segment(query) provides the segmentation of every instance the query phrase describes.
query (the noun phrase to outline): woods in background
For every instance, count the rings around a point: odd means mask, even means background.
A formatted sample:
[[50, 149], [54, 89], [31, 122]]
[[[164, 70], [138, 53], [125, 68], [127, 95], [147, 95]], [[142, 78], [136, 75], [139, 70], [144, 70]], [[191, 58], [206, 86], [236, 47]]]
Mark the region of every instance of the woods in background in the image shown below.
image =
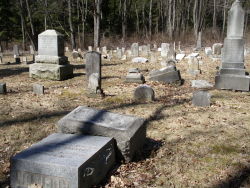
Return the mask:
[[[0, 42], [7, 48], [10, 41], [18, 41], [22, 42], [22, 47], [24, 50], [28, 43], [37, 48], [37, 38], [38, 34], [47, 29], [55, 29], [65, 35], [73, 48], [84, 48], [88, 45], [100, 46], [100, 42], [101, 38], [119, 36], [122, 42], [126, 42], [126, 38], [131, 36], [150, 40], [155, 36], [163, 36], [170, 40], [185, 36], [188, 33], [192, 32], [195, 38], [201, 30], [202, 31], [210, 29], [213, 34], [217, 37], [223, 37], [226, 29], [227, 16], [227, 12], [234, 0], [0, 0]], [[243, 5], [248, 14], [250, 7], [250, 1], [243, 1]], [[248, 20], [248, 15], [245, 19]]]

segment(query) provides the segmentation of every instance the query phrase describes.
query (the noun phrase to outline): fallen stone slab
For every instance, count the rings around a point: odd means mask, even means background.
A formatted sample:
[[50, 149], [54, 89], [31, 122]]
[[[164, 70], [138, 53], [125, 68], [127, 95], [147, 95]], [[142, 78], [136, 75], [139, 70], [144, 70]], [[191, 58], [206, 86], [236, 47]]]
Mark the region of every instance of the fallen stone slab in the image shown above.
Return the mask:
[[146, 127], [144, 123], [144, 119], [132, 116], [124, 115], [110, 112], [103, 110], [99, 110], [83, 106], [80, 106], [74, 110], [64, 117], [58, 122], [58, 132], [65, 133], [69, 133], [73, 134], [78, 133], [93, 135], [112, 137], [116, 140], [118, 148], [118, 156], [126, 161], [132, 161], [133, 158], [140, 150], [144, 144], [146, 137]]
[[208, 89], [213, 87], [214, 86], [205, 80], [193, 80], [191, 81], [192, 85], [193, 88], [204, 89]]
[[175, 66], [171, 66], [169, 67], [163, 68], [159, 70], [154, 70], [149, 73], [150, 78], [149, 79], [149, 80], [154, 81], [156, 81], [166, 83], [173, 83], [179, 81], [181, 81], [181, 76], [179, 70], [177, 70]]
[[92, 136], [64, 134], [57, 133], [51, 135], [11, 158], [11, 174], [10, 176], [12, 188], [26, 188], [35, 184], [40, 187], [61, 188], [78, 188], [83, 187], [89, 188], [101, 182], [115, 163], [115, 157], [114, 142], [113, 138]]
[[133, 58], [132, 61], [134, 63], [147, 63], [149, 60], [147, 58], [139, 57], [135, 57], [137, 58]]

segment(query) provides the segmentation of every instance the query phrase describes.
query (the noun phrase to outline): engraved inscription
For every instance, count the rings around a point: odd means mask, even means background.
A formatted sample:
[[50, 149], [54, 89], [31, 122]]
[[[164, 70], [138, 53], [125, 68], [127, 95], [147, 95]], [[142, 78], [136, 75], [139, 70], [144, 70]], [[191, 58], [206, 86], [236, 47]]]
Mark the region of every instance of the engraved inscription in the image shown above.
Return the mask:
[[87, 177], [92, 175], [94, 173], [95, 169], [93, 168], [88, 167], [88, 169], [87, 167], [84, 171], [83, 177]]
[[58, 188], [69, 188], [69, 184], [66, 179], [59, 177], [43, 175], [44, 174], [37, 174], [28, 172], [20, 171], [16, 171], [17, 183], [17, 188], [18, 186], [23, 187], [35, 187], [32, 185], [36, 185], [39, 187]]
[[58, 44], [57, 37], [53, 36], [42, 36], [41, 38], [40, 36], [38, 43], [39, 43], [38, 46], [39, 49], [38, 50], [39, 55], [43, 55], [58, 56]]

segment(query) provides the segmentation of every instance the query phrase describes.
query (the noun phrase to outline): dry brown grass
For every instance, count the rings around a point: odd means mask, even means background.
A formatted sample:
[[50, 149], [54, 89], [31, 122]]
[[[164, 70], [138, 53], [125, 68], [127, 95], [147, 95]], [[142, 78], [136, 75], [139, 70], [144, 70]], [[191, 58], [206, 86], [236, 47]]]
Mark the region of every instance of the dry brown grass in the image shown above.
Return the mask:
[[[121, 77], [126, 75], [128, 68], [137, 67], [150, 70], [154, 68], [160, 68], [159, 64], [147, 64], [135, 65], [129, 61], [123, 62], [115, 59], [110, 62], [103, 62], [103, 87], [107, 97], [94, 99], [85, 97], [85, 70], [80, 62], [72, 63], [78, 67], [74, 72], [77, 76], [72, 79], [61, 82], [54, 81], [33, 79], [28, 77], [28, 65], [0, 65], [0, 82], [7, 82], [8, 95], [0, 95], [0, 185], [7, 185], [9, 176], [9, 160], [11, 156], [56, 131], [56, 123], [59, 119], [79, 105], [83, 105], [125, 114], [136, 115], [147, 119], [148, 129], [147, 133], [148, 139], [142, 154], [135, 162], [118, 166], [104, 183], [104, 187], [231, 187], [250, 187], [250, 120], [249, 93], [213, 90], [212, 106], [208, 108], [199, 108], [192, 106], [190, 101], [193, 90], [190, 86], [190, 80], [195, 78], [186, 74], [187, 66], [187, 61], [185, 60], [177, 64], [177, 68], [181, 70], [182, 76], [186, 82], [180, 87], [151, 82], [146, 83], [153, 87], [156, 93], [157, 100], [151, 103], [139, 104], [133, 102], [132, 97], [133, 90], [139, 85], [124, 83]], [[214, 84], [214, 76], [219, 62], [213, 62], [202, 53], [204, 63], [201, 68], [203, 73], [195, 79], [206, 79]], [[45, 95], [39, 96], [33, 94], [31, 90], [32, 84], [37, 82], [46, 86]], [[142, 72], [147, 77], [149, 72]], [[246, 62], [249, 63], [249, 57]]]

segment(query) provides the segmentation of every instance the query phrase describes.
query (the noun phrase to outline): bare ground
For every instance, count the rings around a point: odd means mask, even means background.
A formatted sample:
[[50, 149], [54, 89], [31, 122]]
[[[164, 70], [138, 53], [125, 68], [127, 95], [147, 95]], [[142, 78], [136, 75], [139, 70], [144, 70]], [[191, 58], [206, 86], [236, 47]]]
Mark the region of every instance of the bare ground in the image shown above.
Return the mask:
[[[211, 107], [199, 108], [192, 106], [191, 101], [193, 89], [189, 86], [192, 79], [205, 79], [213, 83], [216, 69], [220, 62], [214, 62], [203, 54], [202, 74], [195, 78], [190, 76], [186, 73], [187, 67], [187, 59], [177, 64], [185, 83], [181, 86], [169, 85], [147, 81], [148, 85], [152, 86], [156, 93], [157, 100], [151, 103], [137, 103], [132, 100], [133, 91], [139, 84], [133, 84], [123, 83], [123, 78], [127, 73], [128, 68], [137, 67], [142, 70], [147, 79], [148, 71], [161, 66], [157, 64], [143, 64], [139, 65], [133, 64], [129, 61], [124, 62], [117, 60], [103, 61], [103, 87], [106, 94], [106, 98], [88, 98], [85, 94], [85, 74], [84, 63], [70, 61], [75, 67], [74, 72], [75, 78], [61, 82], [55, 81], [33, 79], [28, 77], [28, 65], [0, 65], [0, 82], [7, 82], [8, 95], [0, 95], [0, 186], [5, 187], [9, 185], [9, 179], [10, 157], [56, 131], [56, 123], [59, 119], [78, 106], [83, 105], [130, 115], [136, 115], [147, 119], [147, 142], [141, 155], [137, 157], [136, 162], [118, 165], [103, 183], [102, 187], [212, 187], [216, 188], [223, 187], [250, 187], [250, 107], [249, 103], [250, 93], [214, 90], [210, 91], [213, 95]], [[40, 96], [32, 93], [32, 83], [41, 83], [46, 87], [45, 95]], [[5, 57], [4, 61], [14, 61]], [[245, 62], [249, 64], [249, 56]], [[247, 66], [249, 72], [250, 66]]]

